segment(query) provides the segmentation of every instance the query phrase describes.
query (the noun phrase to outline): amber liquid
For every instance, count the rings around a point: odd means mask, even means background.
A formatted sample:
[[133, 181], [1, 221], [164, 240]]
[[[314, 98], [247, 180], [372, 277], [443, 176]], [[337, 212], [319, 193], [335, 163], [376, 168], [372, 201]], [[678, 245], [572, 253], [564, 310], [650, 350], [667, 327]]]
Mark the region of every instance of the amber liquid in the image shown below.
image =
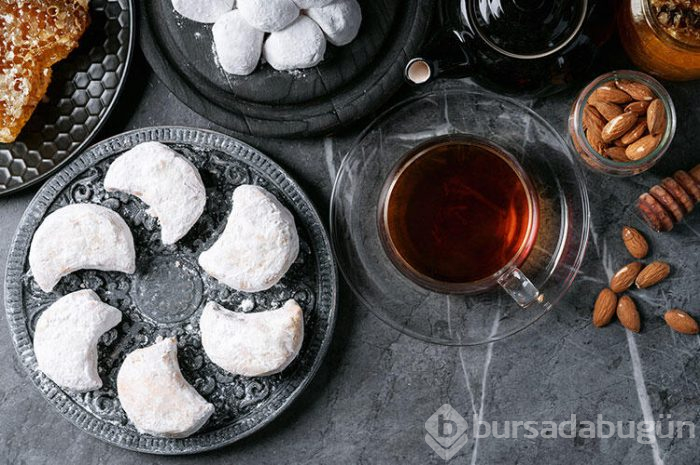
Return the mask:
[[524, 183], [509, 161], [509, 157], [496, 148], [468, 139], [447, 139], [419, 149], [408, 155], [404, 166], [399, 168], [384, 207], [386, 231], [392, 248], [414, 271], [433, 280], [448, 283], [472, 283], [490, 277], [506, 266], [532, 238], [531, 228], [535, 227], [531, 210], [536, 208], [531, 201]]

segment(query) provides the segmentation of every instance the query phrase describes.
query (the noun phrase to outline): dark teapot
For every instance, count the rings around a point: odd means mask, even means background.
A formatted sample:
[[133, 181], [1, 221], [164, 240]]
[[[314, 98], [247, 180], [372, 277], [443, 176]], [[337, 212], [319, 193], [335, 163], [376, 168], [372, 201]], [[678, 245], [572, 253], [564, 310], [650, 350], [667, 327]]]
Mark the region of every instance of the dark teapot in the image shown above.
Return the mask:
[[410, 60], [405, 69], [406, 80], [419, 85], [438, 77], [472, 77], [486, 86], [505, 93], [522, 93], [534, 95], [552, 94], [583, 75], [595, 59], [598, 49], [612, 34], [614, 22], [614, 0], [441, 0], [438, 5], [438, 21], [440, 30], [425, 47], [423, 55]]

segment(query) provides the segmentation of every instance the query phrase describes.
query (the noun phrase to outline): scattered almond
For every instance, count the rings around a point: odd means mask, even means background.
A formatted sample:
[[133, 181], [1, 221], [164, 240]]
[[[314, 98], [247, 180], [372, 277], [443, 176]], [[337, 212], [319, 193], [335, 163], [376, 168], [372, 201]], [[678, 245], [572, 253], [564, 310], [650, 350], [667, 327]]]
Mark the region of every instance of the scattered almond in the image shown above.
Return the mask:
[[666, 115], [664, 106], [662, 101], [657, 98], [651, 102], [647, 110], [647, 124], [650, 134], [654, 136], [660, 135], [665, 130], [666, 124]]
[[616, 86], [630, 96], [635, 100], [640, 101], [650, 101], [654, 99], [655, 95], [653, 91], [647, 86], [641, 83], [629, 80], [619, 80], [615, 82]]
[[622, 241], [632, 257], [639, 259], [645, 258], [648, 253], [649, 249], [648, 242], [638, 230], [629, 226], [624, 226], [622, 229]]
[[660, 142], [660, 137], [650, 134], [639, 139], [627, 147], [626, 152], [628, 159], [636, 161], [644, 158], [654, 151]]
[[610, 284], [610, 288], [613, 292], [618, 293], [622, 292], [629, 288], [635, 281], [643, 266], [640, 262], [633, 262], [626, 265], [616, 272], [611, 279]]
[[643, 289], [650, 287], [664, 280], [670, 273], [670, 264], [660, 261], [655, 261], [645, 267], [637, 276], [635, 282], [638, 288]]
[[594, 305], [592, 320], [594, 326], [601, 327], [608, 325], [614, 316], [617, 303], [617, 296], [611, 289], [605, 288], [599, 294]]
[[641, 327], [640, 316], [635, 303], [629, 296], [625, 295], [618, 300], [616, 313], [619, 321], [626, 328], [633, 332], [638, 333]]
[[679, 309], [670, 309], [664, 315], [664, 319], [668, 325], [670, 327], [677, 332], [684, 334], [693, 335], [700, 333], [700, 328], [696, 320], [686, 312]]
[[611, 120], [605, 125], [601, 133], [602, 138], [604, 142], [609, 143], [616, 139], [620, 138], [633, 128], [638, 119], [637, 115], [630, 112], [622, 113]]

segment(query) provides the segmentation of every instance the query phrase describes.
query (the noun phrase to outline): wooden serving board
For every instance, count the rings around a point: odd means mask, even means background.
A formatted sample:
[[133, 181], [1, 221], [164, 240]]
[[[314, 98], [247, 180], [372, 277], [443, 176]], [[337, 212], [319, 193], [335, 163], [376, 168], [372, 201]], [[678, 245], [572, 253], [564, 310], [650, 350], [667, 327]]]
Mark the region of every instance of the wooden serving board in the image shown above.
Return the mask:
[[142, 48], [147, 59], [158, 76], [175, 95], [193, 110], [220, 125], [242, 134], [279, 137], [304, 137], [328, 132], [337, 127], [354, 121], [376, 109], [403, 84], [403, 69], [407, 61], [418, 53], [428, 33], [433, 4], [432, 0], [359, 0], [363, 14], [363, 23], [358, 37], [349, 45], [342, 47], [329, 46], [324, 61], [315, 68], [290, 72], [279, 72], [264, 64], [248, 77], [226, 74], [217, 63], [210, 25], [193, 22], [174, 12], [170, 0], [153, 0], [148, 2], [139, 2]]

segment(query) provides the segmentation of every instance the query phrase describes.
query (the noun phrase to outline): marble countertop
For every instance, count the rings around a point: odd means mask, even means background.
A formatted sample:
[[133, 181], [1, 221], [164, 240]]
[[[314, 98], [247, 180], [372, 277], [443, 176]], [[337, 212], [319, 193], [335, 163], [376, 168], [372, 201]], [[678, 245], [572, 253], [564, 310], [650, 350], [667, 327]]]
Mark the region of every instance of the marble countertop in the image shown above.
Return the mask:
[[[592, 206], [592, 237], [582, 271], [566, 299], [532, 327], [505, 340], [475, 348], [451, 348], [424, 344], [394, 331], [357, 303], [345, 285], [341, 291], [339, 318], [330, 352], [310, 387], [282, 416], [257, 434], [229, 447], [203, 455], [170, 458], [144, 455], [113, 447], [85, 434], [65, 420], [41, 396], [23, 372], [10, 341], [6, 321], [0, 327], [0, 463], [17, 464], [101, 463], [118, 464], [150, 463], [265, 464], [293, 463], [410, 464], [443, 463], [442, 459], [425, 443], [425, 422], [443, 404], [451, 404], [471, 425], [475, 419], [498, 424], [497, 435], [517, 421], [563, 422], [575, 415], [577, 421], [596, 421], [598, 415], [610, 422], [662, 422], [660, 431], [634, 434], [632, 438], [608, 437], [607, 429], [593, 438], [579, 427], [577, 437], [526, 437], [521, 426], [518, 438], [476, 437], [471, 432], [451, 463], [488, 464], [532, 464], [539, 463], [687, 465], [700, 463], [700, 439], [688, 438], [691, 428], [700, 427], [700, 337], [676, 335], [662, 322], [663, 309], [681, 307], [700, 317], [700, 293], [696, 294], [696, 275], [700, 270], [700, 214], [691, 215], [671, 233], [649, 235], [654, 257], [669, 261], [674, 269], [668, 284], [635, 294], [643, 320], [642, 334], [627, 333], [618, 323], [598, 330], [589, 323], [594, 298], [613, 271], [627, 259], [618, 232], [628, 221], [639, 226], [630, 207], [640, 193], [677, 169], [689, 169], [700, 161], [697, 148], [700, 144], [700, 82], [667, 85], [678, 110], [678, 130], [671, 149], [657, 167], [638, 177], [618, 179], [586, 171]], [[332, 182], [342, 157], [361, 128], [360, 123], [328, 138], [298, 141], [242, 139], [273, 157], [298, 180], [326, 219]], [[138, 127], [173, 124], [221, 130], [186, 108], [162, 85], [139, 56], [133, 68], [131, 81], [100, 138]], [[0, 199], [0, 282], [3, 278], [10, 239], [35, 189]], [[565, 123], [576, 88], [547, 100], [522, 100], [565, 134]], [[611, 43], [611, 57], [600, 63], [600, 71], [629, 66]], [[667, 420], [687, 422], [681, 437], [668, 437]]]

